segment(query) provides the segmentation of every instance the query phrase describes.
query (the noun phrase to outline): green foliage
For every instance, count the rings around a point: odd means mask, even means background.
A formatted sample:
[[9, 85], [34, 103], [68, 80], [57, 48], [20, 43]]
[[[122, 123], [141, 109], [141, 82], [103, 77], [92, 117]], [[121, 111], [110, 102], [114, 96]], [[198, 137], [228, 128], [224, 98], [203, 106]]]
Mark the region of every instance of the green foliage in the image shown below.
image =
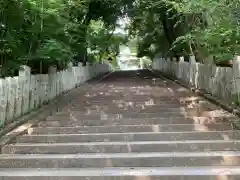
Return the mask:
[[[47, 61], [46, 57], [40, 56], [40, 52], [46, 55], [53, 50], [51, 49], [57, 48], [57, 44], [63, 47], [67, 47], [69, 43], [66, 34], [64, 24], [67, 20], [60, 14], [63, 13], [62, 5], [63, 1], [61, 0], [50, 1], [26, 0], [19, 1], [11, 0], [1, 0], [1, 27], [1, 42], [2, 46], [0, 55], [1, 59], [2, 70], [5, 72], [4, 75], [16, 75], [15, 71], [17, 71], [22, 64], [28, 64], [33, 68], [32, 60], [38, 61], [37, 64], [43, 62], [49, 66], [53, 64], [55, 60], [52, 59], [57, 57], [50, 57]], [[59, 53], [59, 57], [56, 61], [60, 61], [59, 58], [63, 61], [65, 61], [64, 53], [63, 55]], [[72, 59], [69, 57], [68, 61]], [[11, 73], [13, 69], [14, 73]]]
[[145, 57], [141, 58], [142, 63], [143, 67], [143, 68], [147, 69], [151, 68], [152, 63], [151, 59], [147, 58], [148, 57]]
[[101, 61], [104, 59], [108, 59], [108, 57], [112, 57], [112, 59], [116, 59], [116, 57], [119, 53], [119, 47], [121, 44], [125, 44], [127, 40], [125, 36], [118, 34], [114, 33], [114, 28], [105, 25], [103, 22], [99, 21], [92, 21], [89, 27], [88, 32], [87, 40], [89, 51], [89, 53], [93, 55], [94, 56], [96, 60]]
[[223, 61], [230, 60], [234, 54], [239, 52], [240, 32], [240, 4], [239, 0], [231, 0], [233, 1], [225, 0], [200, 0], [202, 1], [194, 0], [146, 0], [142, 1], [136, 1], [134, 8], [134, 12], [130, 14], [132, 20], [131, 23], [131, 30], [133, 35], [137, 35], [139, 38], [139, 56], [144, 56], [146, 55], [151, 57], [152, 53], [150, 49], [154, 46], [154, 53], [161, 52], [166, 55], [178, 55], [195, 54], [198, 60], [204, 62], [204, 59], [209, 56], [213, 56], [215, 61]]
[[[103, 49], [107, 49], [106, 51], [115, 52], [119, 41], [115, 35], [109, 38], [109, 33], [106, 33], [107, 30], [114, 29], [119, 16], [124, 15], [126, 7], [130, 5], [132, 1], [124, 0], [115, 1], [109, 0], [73, 0], [69, 1], [65, 0], [23, 0], [19, 1], [15, 0], [0, 0], [0, 30], [1, 38], [0, 63], [2, 67], [1, 71], [3, 76], [12, 75], [16, 75], [20, 65], [25, 64], [30, 65], [35, 72], [46, 72], [49, 66], [53, 65], [57, 65], [59, 69], [64, 68], [69, 61], [71, 61], [73, 56], [78, 56], [77, 61], [93, 61], [97, 59], [91, 54], [87, 55], [87, 48], [94, 49], [93, 46], [97, 43], [97, 49], [101, 49], [101, 54], [103, 53]], [[100, 32], [93, 33], [95, 27], [88, 27], [91, 25], [91, 21], [101, 22], [105, 25]], [[113, 42], [112, 46], [108, 45]]]
[[33, 60], [40, 59], [45, 63], [49, 65], [49, 66], [53, 66], [55, 65], [61, 69], [63, 69], [67, 67], [69, 61], [73, 56], [70, 47], [65, 44], [61, 42], [59, 42], [53, 39], [49, 40], [48, 40], [42, 44], [36, 52], [35, 56], [34, 56]]
[[230, 60], [234, 54], [239, 52], [240, 32], [240, 4], [239, 0], [200, 0], [140, 0], [120, 0], [116, 1], [110, 0], [73, 0], [69, 1], [65, 0], [23, 0], [19, 1], [15, 0], [0, 0], [0, 32], [1, 36], [0, 61], [2, 68], [1, 72], [3, 76], [10, 75], [15, 75], [21, 64], [28, 64], [37, 72], [45, 71], [51, 65], [57, 65], [59, 69], [64, 68], [69, 61], [76, 57], [76, 61], [90, 62], [99, 61], [110, 56], [115, 59], [119, 52], [119, 45], [127, 43], [128, 39], [120, 34], [115, 34], [114, 31], [117, 25], [117, 20], [127, 14], [131, 20], [131, 25], [129, 29], [130, 34], [129, 39], [136, 37], [137, 46], [138, 57], [148, 57], [153, 58], [156, 53], [161, 52], [165, 55], [170, 56], [177, 56], [189, 54], [195, 54], [198, 60], [204, 62], [205, 58], [211, 55], [216, 62]]
[[63, 43], [57, 41], [53, 39], [50, 40], [48, 40], [42, 44], [38, 50], [36, 52], [36, 56], [39, 58], [47, 60], [50, 60], [49, 64], [50, 64], [54, 65], [54, 61], [59, 61], [68, 59], [72, 56], [70, 48]]
[[167, 52], [169, 48], [169, 44], [167, 41], [162, 22], [161, 22], [160, 18], [162, 14], [161, 6], [157, 7], [155, 1], [151, 0], [147, 1], [137, 1], [137, 3], [135, 3], [135, 11], [131, 13], [130, 12], [131, 22], [130, 31], [130, 35], [135, 36], [137, 36], [137, 47], [138, 57], [142, 57], [146, 56], [152, 58], [159, 51], [163, 51]]

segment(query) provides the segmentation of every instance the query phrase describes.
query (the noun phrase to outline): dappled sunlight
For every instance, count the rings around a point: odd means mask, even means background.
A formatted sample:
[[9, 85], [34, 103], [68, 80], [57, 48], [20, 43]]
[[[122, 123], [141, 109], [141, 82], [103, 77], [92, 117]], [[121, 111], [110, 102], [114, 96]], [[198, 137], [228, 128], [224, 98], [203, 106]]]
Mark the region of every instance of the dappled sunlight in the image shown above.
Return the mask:
[[189, 104], [187, 103], [192, 104], [197, 104], [201, 98], [202, 97], [191, 96], [189, 97], [180, 97], [179, 100], [181, 104]]
[[201, 124], [208, 124], [215, 123], [217, 122], [213, 119], [210, 119], [206, 117], [202, 117], [194, 116], [195, 117], [191, 117], [194, 121], [194, 123]]
[[[84, 115], [94, 116], [94, 120], [97, 116], [100, 120], [115, 119], [130, 119], [130, 117], [135, 116], [139, 119], [141, 117], [137, 113], [145, 114], [144, 118], [150, 118], [154, 119], [161, 118], [167, 118], [171, 121], [177, 118], [185, 118], [185, 122], [194, 125], [194, 130], [199, 131], [206, 131], [211, 130], [211, 124], [223, 122], [231, 115], [218, 108], [213, 107], [201, 97], [195, 95], [185, 88], [166, 80], [159, 78], [145, 76], [141, 78], [135, 77], [135, 79], [120, 78], [116, 81], [112, 82], [110, 81], [105, 87], [97, 88], [85, 93], [86, 98], [81, 100], [84, 102], [85, 110]], [[77, 121], [80, 116], [71, 114], [72, 121]], [[158, 133], [159, 127], [157, 126], [153, 126], [153, 131]], [[137, 86], [132, 84], [136, 82]], [[76, 106], [75, 111], [79, 108]], [[142, 83], [138, 83], [139, 79]], [[227, 139], [226, 135], [223, 139]]]
[[217, 180], [229, 180], [229, 177], [226, 175], [217, 175]]
[[147, 106], [152, 106], [156, 105], [156, 102], [155, 104], [154, 99], [150, 99], [147, 101], [145, 101], [144, 105]]
[[25, 124], [24, 124], [16, 128], [10, 132], [5, 135], [9, 136], [12, 135], [17, 134], [24, 131], [29, 129], [30, 127], [34, 125], [34, 123], [27, 123]]
[[179, 109], [181, 109], [181, 114], [188, 118], [192, 119], [195, 126], [195, 130], [200, 131], [205, 131], [209, 130], [209, 129], [208, 125], [217, 123], [226, 122], [227, 119], [234, 116], [218, 107], [214, 106], [211, 105], [211, 103], [204, 101], [202, 97], [194, 96], [190, 96], [188, 97], [179, 97], [179, 101], [183, 106]]
[[231, 140], [232, 138], [228, 136], [230, 135], [223, 133], [220, 135], [222, 136], [224, 140]]
[[[182, 117], [189, 119], [189, 123], [195, 125], [195, 131], [207, 131], [209, 127], [205, 124], [211, 124], [220, 122], [221, 118], [225, 117], [223, 111], [215, 109], [207, 108], [206, 104], [202, 105], [203, 103], [203, 98], [196, 96], [192, 95], [186, 88], [179, 87], [178, 85], [173, 84], [161, 79], [156, 78], [152, 78], [150, 83], [147, 81], [149, 77], [143, 76], [147, 78], [141, 79], [142, 83], [143, 84], [134, 86], [132, 84], [133, 79], [129, 79], [122, 83], [121, 84], [119, 80], [117, 84], [110, 84], [105, 87], [100, 89], [96, 89], [91, 92], [87, 92], [85, 96], [87, 97], [85, 104], [90, 105], [86, 110], [85, 115], [98, 115], [100, 120], [105, 120], [109, 118], [119, 119], [128, 118], [123, 115], [125, 112], [129, 114], [134, 113], [156, 113], [156, 119], [157, 117], [157, 112], [159, 117], [168, 115], [167, 114], [172, 115], [171, 119], [175, 117]], [[166, 108], [166, 112], [162, 112], [162, 114], [157, 110], [162, 108]], [[110, 106], [106, 106], [107, 104], [111, 104]], [[114, 116], [112, 114], [113, 112]]]
[[167, 88], [168, 92], [172, 93], [173, 96], [174, 94], [174, 92], [172, 88]]
[[73, 121], [78, 121], [78, 118], [75, 117], [73, 113], [70, 113], [70, 120]]
[[187, 118], [188, 116], [188, 115], [185, 108], [184, 107], [180, 107], [179, 110], [180, 110], [180, 114]]
[[159, 98], [163, 97], [164, 98], [170, 97], [174, 97], [174, 93], [172, 89], [171, 88], [167, 88], [157, 87], [156, 88], [152, 88], [152, 91], [151, 89], [150, 94], [154, 97]]
[[155, 132], [161, 132], [160, 129], [159, 125], [152, 125], [152, 131]]
[[209, 131], [210, 130], [209, 127], [203, 124], [194, 123], [194, 130], [197, 131]]
[[28, 128], [27, 130], [27, 134], [30, 135], [33, 133], [33, 128]]
[[179, 88], [175, 91], [182, 93], [182, 92], [187, 93], [190, 91], [188, 90], [187, 89], [182, 87], [183, 88]]
[[152, 178], [148, 176], [135, 176], [134, 180], [151, 180]]
[[221, 166], [222, 165], [238, 165], [240, 162], [240, 157], [233, 154], [233, 155], [226, 156], [222, 156]]

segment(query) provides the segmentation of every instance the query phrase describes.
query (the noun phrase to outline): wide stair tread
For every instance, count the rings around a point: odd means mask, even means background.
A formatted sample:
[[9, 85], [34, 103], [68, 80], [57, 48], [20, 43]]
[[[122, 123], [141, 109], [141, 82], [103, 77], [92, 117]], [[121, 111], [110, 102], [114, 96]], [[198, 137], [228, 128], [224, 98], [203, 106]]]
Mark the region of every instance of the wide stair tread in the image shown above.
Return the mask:
[[33, 168], [25, 169], [4, 169], [0, 170], [0, 175], [4, 176], [4, 180], [21, 180], [25, 179], [30, 180], [42, 180], [49, 179], [72, 180], [82, 179], [87, 180], [87, 179], [94, 180], [123, 180], [133, 180], [137, 178], [141, 179], [162, 180], [179, 180], [183, 179], [192, 180], [219, 180], [219, 178], [224, 178], [228, 180], [238, 180], [240, 175], [240, 167], [218, 167], [213, 166], [211, 167], [165, 167], [153, 168], [149, 167], [145, 168], [138, 167], [124, 168], [107, 168], [81, 169], [77, 168], [49, 169], [31, 169]]
[[4, 155], [0, 156], [0, 168], [62, 168], [68, 167], [83, 168], [90, 168], [113, 167], [178, 167], [183, 167], [206, 166], [240, 166], [240, 153], [234, 152], [235, 151], [229, 152], [219, 151], [221, 152], [177, 152], [169, 153], [171, 152], [159, 153], [124, 153], [108, 154], [110, 153], [102, 154], [60, 154], [62, 155], [54, 154], [45, 154], [21, 155], [17, 154], [11, 155]]
[[77, 133], [70, 131], [63, 131], [62, 133], [54, 134], [53, 133], [47, 134], [40, 134], [26, 135], [18, 137], [17, 138], [16, 142], [23, 143], [57, 143], [66, 142], [64, 143], [71, 142], [103, 142], [124, 141], [128, 142], [141, 141], [178, 141], [201, 140], [240, 140], [240, 132], [236, 131], [216, 131], [200, 132], [196, 131], [176, 132], [139, 132], [117, 133], [84, 133], [86, 132], [80, 133], [82, 131], [77, 131]]
[[[67, 120], [69, 119], [60, 120], [44, 121], [39, 123], [39, 126], [43, 127], [60, 126], [65, 127], [86, 126], [100, 126], [121, 125], [149, 125], [166, 124], [170, 125], [175, 124], [196, 124], [197, 127], [200, 124], [205, 124], [226, 123], [231, 123], [231, 121], [229, 120], [224, 121], [220, 119], [215, 119], [212, 123], [212, 121], [203, 117], [192, 118], [176, 117], [168, 117], [170, 118], [163, 117], [159, 117], [157, 118], [139, 118], [129, 119], [125, 118], [121, 119], [101, 119], [99, 118], [94, 120], [90, 119], [81, 119]], [[233, 120], [233, 121], [238, 119], [237, 118]]]
[[201, 124], [197, 125], [185, 124], [174, 124], [168, 125], [170, 124], [162, 125], [164, 124], [146, 125], [148, 124], [142, 125], [128, 125], [96, 126], [88, 126], [60, 127], [62, 126], [56, 127], [33, 127], [28, 129], [28, 134], [67, 134], [88, 133], [118, 133], [139, 132], [159, 132], [171, 133], [198, 132], [219, 131], [223, 131], [232, 130], [233, 128], [231, 124], [229, 123], [225, 123], [221, 124]]
[[2, 152], [5, 154], [24, 154], [28, 153], [33, 154], [37, 154], [42, 153], [40, 154], [48, 153], [52, 154], [83, 153], [114, 153], [143, 152], [185, 152], [208, 151], [226, 151], [230, 150], [239, 151], [240, 149], [240, 141], [234, 140], [195, 140], [193, 141], [144, 141], [122, 142], [85, 142], [75, 143], [77, 142], [71, 143], [22, 143], [7, 145], [2, 148]]

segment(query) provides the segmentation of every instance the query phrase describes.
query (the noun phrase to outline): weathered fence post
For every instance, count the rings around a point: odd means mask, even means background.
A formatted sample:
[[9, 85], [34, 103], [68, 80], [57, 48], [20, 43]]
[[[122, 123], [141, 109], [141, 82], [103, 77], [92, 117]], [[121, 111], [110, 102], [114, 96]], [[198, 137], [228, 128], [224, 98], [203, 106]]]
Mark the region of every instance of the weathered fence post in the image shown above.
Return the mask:
[[22, 104], [23, 88], [23, 83], [22, 79], [18, 76], [14, 77], [16, 84], [16, 88], [15, 103], [15, 114], [14, 116], [15, 118], [21, 116], [22, 110], [21, 108]]
[[87, 62], [86, 71], [86, 81], [88, 81], [90, 77], [91, 73], [90, 75], [91, 68], [90, 70], [90, 64], [91, 63]]
[[30, 81], [31, 71], [30, 67], [24, 65], [22, 66], [21, 67], [19, 71], [19, 76], [22, 80], [23, 82], [23, 89], [22, 106], [22, 114], [24, 114], [28, 112], [29, 110], [29, 103], [30, 87]]
[[8, 87], [9, 87], [8, 92], [8, 98], [7, 103], [8, 101], [7, 110], [7, 120], [8, 122], [12, 122], [13, 118], [14, 119], [16, 112], [16, 105], [17, 89], [17, 80], [14, 76], [14, 78], [10, 77], [5, 78], [7, 79]]
[[236, 99], [239, 103], [240, 99], [240, 56], [236, 56], [233, 61], [233, 79], [232, 77], [233, 81], [232, 83], [233, 85], [233, 95], [235, 99], [236, 97], [235, 101]]
[[79, 85], [83, 83], [83, 67], [81, 62], [78, 63], [79, 73]]
[[179, 62], [182, 63], [184, 62], [184, 57], [182, 56], [179, 58]]
[[190, 71], [189, 75], [190, 77], [189, 78], [189, 82], [187, 82], [191, 85], [195, 86], [195, 81], [196, 69], [195, 71], [196, 64], [196, 60], [194, 55], [192, 55], [190, 56], [189, 65], [189, 73]]
[[53, 99], [56, 95], [56, 77], [57, 67], [55, 66], [51, 66], [50, 68], [49, 66], [48, 75], [48, 101]]
[[46, 74], [42, 74], [40, 75], [41, 77], [41, 85], [40, 83], [41, 88], [39, 89], [41, 89], [40, 96], [40, 103], [41, 105], [45, 104], [48, 100], [47, 96], [48, 92], [47, 93], [48, 89], [48, 75]]
[[73, 75], [74, 77], [73, 68], [73, 64], [74, 63], [70, 62], [68, 64], [68, 70], [67, 68], [68, 74], [68, 81], [67, 79], [68, 85], [68, 90], [72, 89], [75, 85], [73, 84], [75, 83], [74, 79]]
[[190, 55], [190, 62], [191, 64], [195, 64], [196, 63], [196, 59], [194, 55]]
[[6, 118], [7, 98], [6, 80], [4, 79], [0, 79], [0, 127], [2, 127], [5, 123]]
[[30, 83], [31, 81], [30, 86], [30, 90], [29, 101], [30, 102], [29, 105], [30, 103], [29, 108], [31, 110], [35, 108], [35, 104], [36, 90], [36, 77], [35, 75], [31, 75], [30, 78]]
[[77, 88], [80, 84], [80, 70], [79, 63], [76, 67], [76, 86]]
[[182, 77], [183, 65], [182, 65], [184, 62], [184, 58], [182, 55], [179, 59], [179, 63], [177, 65], [177, 74], [176, 72], [177, 77], [179, 80], [183, 78]]
[[39, 74], [37, 75], [36, 76], [36, 97], [35, 102], [36, 108], [39, 108], [41, 105], [41, 96], [42, 88], [41, 90], [42, 86], [42, 82], [41, 75]]
[[61, 86], [61, 82], [60, 84], [61, 80], [61, 73], [59, 70], [56, 74], [56, 96], [59, 96], [60, 94]]

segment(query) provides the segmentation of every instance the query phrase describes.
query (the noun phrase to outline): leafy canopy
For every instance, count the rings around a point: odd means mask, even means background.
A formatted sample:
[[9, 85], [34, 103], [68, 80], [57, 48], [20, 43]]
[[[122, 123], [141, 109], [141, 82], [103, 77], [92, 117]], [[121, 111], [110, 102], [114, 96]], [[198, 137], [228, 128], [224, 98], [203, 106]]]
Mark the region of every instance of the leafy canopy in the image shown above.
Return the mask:
[[139, 40], [138, 42], [139, 46], [138, 51], [140, 56], [146, 55], [151, 57], [158, 52], [162, 52], [164, 55], [171, 56], [177, 56], [191, 54], [195, 54], [198, 60], [204, 62], [210, 56], [214, 56], [215, 62], [218, 61], [230, 60], [234, 54], [239, 52], [240, 28], [240, 2], [237, 0], [200, 0], [144, 0], [142, 1], [136, 0], [134, 4], [134, 11], [128, 14], [131, 18], [131, 34], [138, 36]]
[[[120, 0], [116, 1], [110, 0], [27, 0], [0, 0], [0, 29], [1, 39], [0, 62], [2, 66], [2, 76], [12, 75], [16, 75], [20, 65], [26, 64], [32, 67], [34, 73], [46, 73], [50, 65], [55, 65], [60, 69], [64, 68], [68, 62], [73, 60], [85, 62], [92, 59], [87, 50], [89, 48], [93, 48], [92, 42], [98, 39], [105, 39], [103, 43], [97, 44], [98, 49], [102, 49], [100, 53], [104, 53], [110, 51], [116, 51], [116, 47], [118, 44], [115, 35], [108, 39], [109, 35], [104, 30], [114, 29], [118, 18], [125, 14], [125, 9], [131, 5], [131, 1], [125, 0]], [[96, 22], [105, 24], [101, 31], [96, 34], [92, 33], [95, 27], [89, 27]], [[112, 41], [114, 45], [107, 49], [107, 51], [103, 51]]]

